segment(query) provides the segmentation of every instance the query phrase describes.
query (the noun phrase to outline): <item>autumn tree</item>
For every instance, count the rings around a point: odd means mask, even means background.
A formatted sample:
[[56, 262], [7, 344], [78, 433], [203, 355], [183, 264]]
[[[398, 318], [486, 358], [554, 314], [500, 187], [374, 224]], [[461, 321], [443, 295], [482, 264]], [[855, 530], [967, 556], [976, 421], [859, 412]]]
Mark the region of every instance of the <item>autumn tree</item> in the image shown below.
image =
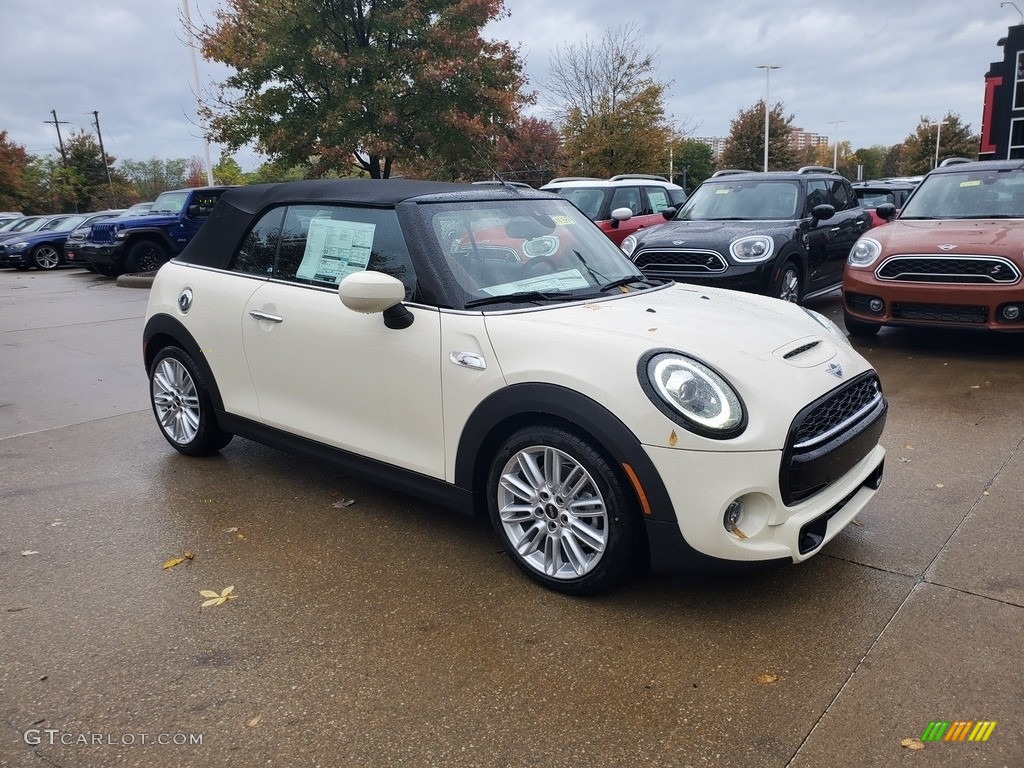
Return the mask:
[[600, 42], [585, 38], [582, 43], [570, 45], [552, 55], [546, 89], [552, 99], [562, 134], [561, 172], [574, 175], [606, 176], [626, 172], [666, 173], [672, 130], [664, 113], [664, 94], [669, 84], [655, 79], [657, 52], [645, 48], [640, 30], [633, 23], [605, 32]]
[[560, 145], [560, 134], [553, 122], [533, 117], [524, 117], [511, 127], [508, 133], [499, 138], [496, 147], [496, 169], [504, 179], [524, 182], [536, 187], [541, 186], [555, 176], [554, 168]]
[[183, 158], [163, 160], [155, 157], [145, 161], [124, 160], [119, 167], [134, 185], [141, 200], [151, 201], [162, 192], [186, 186], [189, 160]]
[[487, 149], [530, 98], [523, 94], [523, 64], [508, 43], [484, 40], [480, 32], [487, 23], [504, 15], [503, 0], [323, 0], [228, 0], [216, 13], [216, 24], [197, 30], [204, 56], [235, 70], [220, 86], [216, 103], [202, 110], [210, 126], [211, 137], [233, 151], [252, 141], [262, 153], [293, 167], [308, 164], [310, 176], [324, 176], [331, 170], [345, 174], [354, 161], [374, 178], [388, 178], [395, 163], [426, 158], [453, 165]]
[[[761, 100], [753, 106], [739, 112], [737, 116], [731, 123], [731, 129], [718, 163], [719, 167], [755, 170], [762, 170], [764, 165], [765, 101]], [[785, 116], [782, 102], [778, 102], [769, 108], [769, 137], [768, 170], [793, 170], [799, 161], [790, 145], [790, 138], [793, 128], [794, 115]]]
[[0, 210], [7, 211], [23, 211], [28, 201], [28, 191], [26, 177], [26, 172], [30, 163], [30, 158], [24, 147], [8, 139], [8, 131], [0, 131]]
[[950, 112], [943, 118], [941, 126], [941, 136], [936, 122], [927, 116], [922, 116], [916, 130], [904, 140], [900, 153], [899, 175], [917, 175], [926, 173], [935, 166], [936, 150], [936, 141], [939, 140], [938, 162], [949, 157], [965, 157], [977, 160], [980, 141], [979, 136], [972, 133], [970, 125], [963, 123], [959, 114]]

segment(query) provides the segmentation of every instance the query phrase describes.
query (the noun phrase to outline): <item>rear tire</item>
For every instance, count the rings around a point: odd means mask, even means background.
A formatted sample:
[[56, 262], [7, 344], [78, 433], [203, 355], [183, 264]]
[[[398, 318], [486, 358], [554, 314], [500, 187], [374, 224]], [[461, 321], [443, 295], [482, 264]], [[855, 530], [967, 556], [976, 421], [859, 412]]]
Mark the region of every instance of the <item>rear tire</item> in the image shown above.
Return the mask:
[[628, 577], [637, 568], [644, 539], [639, 515], [622, 479], [599, 451], [585, 439], [563, 429], [551, 427], [528, 427], [515, 432], [501, 447], [492, 460], [486, 488], [489, 515], [506, 552], [524, 573], [549, 589], [572, 595], [589, 595], [610, 589]]
[[218, 425], [208, 387], [195, 362], [187, 352], [179, 347], [168, 346], [158, 352], [150, 368], [150, 400], [161, 432], [175, 450], [190, 456], [202, 456], [217, 452], [231, 441], [233, 435], [221, 429]]

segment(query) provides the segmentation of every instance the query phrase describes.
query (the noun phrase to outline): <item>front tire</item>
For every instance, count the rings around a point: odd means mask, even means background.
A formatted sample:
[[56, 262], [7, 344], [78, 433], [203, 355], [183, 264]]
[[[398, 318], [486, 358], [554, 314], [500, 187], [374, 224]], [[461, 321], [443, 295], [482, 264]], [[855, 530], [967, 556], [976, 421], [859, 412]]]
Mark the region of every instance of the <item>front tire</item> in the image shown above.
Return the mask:
[[867, 322], [851, 317], [848, 313], [844, 311], [844, 323], [847, 330], [852, 336], [860, 338], [871, 338], [876, 336], [880, 330], [880, 324]]
[[155, 271], [167, 261], [169, 257], [161, 246], [152, 241], [142, 240], [131, 246], [126, 259], [127, 271], [133, 273]]
[[776, 298], [793, 303], [799, 303], [803, 293], [802, 276], [798, 266], [791, 260], [787, 260], [781, 269], [773, 285], [772, 295]]
[[637, 567], [642, 539], [640, 519], [619, 475], [589, 441], [562, 429], [550, 427], [531, 427], [514, 433], [494, 456], [487, 482], [488, 513], [505, 549], [518, 567], [534, 580], [555, 591], [573, 595], [594, 594], [611, 588], [623, 581]]
[[162, 434], [174, 448], [185, 455], [202, 456], [216, 452], [228, 444], [234, 435], [221, 429], [217, 423], [207, 384], [191, 356], [181, 348], [170, 346], [159, 350], [150, 368], [150, 394], [152, 407]]
[[59, 252], [51, 246], [47, 245], [39, 245], [32, 253], [32, 262], [36, 269], [43, 270], [52, 270], [57, 268], [61, 261]]

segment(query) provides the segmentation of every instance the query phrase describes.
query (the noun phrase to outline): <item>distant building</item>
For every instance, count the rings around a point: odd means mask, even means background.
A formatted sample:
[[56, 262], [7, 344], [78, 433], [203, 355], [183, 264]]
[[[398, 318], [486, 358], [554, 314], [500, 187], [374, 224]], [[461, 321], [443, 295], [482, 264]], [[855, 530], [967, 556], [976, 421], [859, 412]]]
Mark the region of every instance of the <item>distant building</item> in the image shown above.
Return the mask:
[[815, 133], [806, 131], [799, 127], [795, 127], [791, 130], [789, 143], [792, 150], [801, 154], [807, 149], [811, 147], [830, 145], [829, 137]]
[[992, 62], [985, 76], [985, 86], [979, 159], [1001, 159], [1024, 158], [1024, 24], [1009, 27], [1007, 36], [996, 43], [1003, 48], [1003, 61]]
[[711, 148], [714, 160], [717, 161], [724, 149], [727, 139], [726, 137], [693, 137], [692, 141], [703, 143]]

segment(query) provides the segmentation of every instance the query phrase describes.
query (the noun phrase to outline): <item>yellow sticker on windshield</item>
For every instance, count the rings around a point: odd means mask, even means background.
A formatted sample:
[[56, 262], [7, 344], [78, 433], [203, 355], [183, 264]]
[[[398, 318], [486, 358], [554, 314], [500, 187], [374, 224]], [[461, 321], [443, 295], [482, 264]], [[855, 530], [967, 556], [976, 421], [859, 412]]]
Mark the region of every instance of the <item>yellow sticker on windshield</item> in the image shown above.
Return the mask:
[[571, 217], [562, 215], [557, 215], [551, 217], [554, 222], [558, 225], [568, 226], [573, 224], [573, 221]]
[[970, 180], [961, 182], [960, 187], [970, 187], [979, 186], [982, 182], [979, 180]]
[[729, 188], [719, 188], [721, 189], [717, 189], [715, 193], [720, 195], [725, 194], [729, 194], [730, 190]]

